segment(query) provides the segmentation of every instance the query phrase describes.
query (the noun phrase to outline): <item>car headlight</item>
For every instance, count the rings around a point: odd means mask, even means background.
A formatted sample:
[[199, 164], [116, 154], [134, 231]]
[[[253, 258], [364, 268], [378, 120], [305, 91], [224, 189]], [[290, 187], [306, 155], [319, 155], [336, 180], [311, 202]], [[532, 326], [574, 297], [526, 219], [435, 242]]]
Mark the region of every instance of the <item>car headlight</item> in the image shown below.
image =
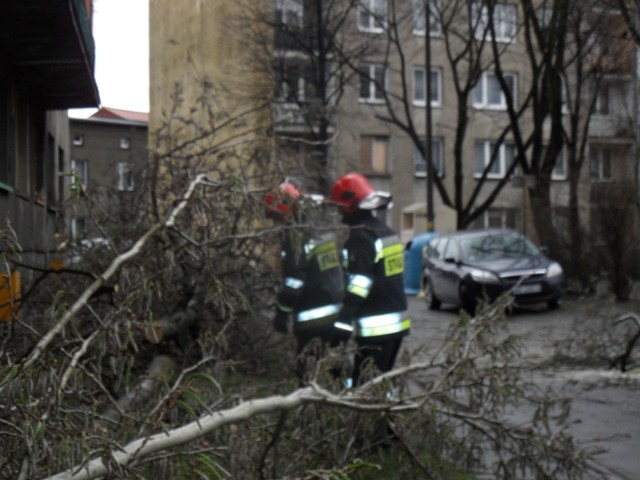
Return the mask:
[[500, 279], [496, 275], [491, 272], [484, 270], [473, 268], [469, 269], [469, 273], [473, 280], [480, 283], [500, 283]]
[[563, 274], [563, 270], [559, 263], [555, 262], [554, 262], [549, 265], [549, 266], [547, 270], [547, 277], [549, 277], [558, 276]]

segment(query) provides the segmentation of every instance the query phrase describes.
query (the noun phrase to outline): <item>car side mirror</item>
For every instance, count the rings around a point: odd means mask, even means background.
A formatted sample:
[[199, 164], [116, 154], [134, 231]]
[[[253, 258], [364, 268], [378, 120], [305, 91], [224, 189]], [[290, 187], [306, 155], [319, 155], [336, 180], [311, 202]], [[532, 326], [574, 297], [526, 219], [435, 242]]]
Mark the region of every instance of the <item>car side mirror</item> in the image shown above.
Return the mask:
[[455, 257], [445, 257], [444, 260], [447, 263], [456, 263], [456, 261]]
[[544, 255], [549, 255], [550, 253], [550, 248], [547, 246], [540, 246], [539, 249]]

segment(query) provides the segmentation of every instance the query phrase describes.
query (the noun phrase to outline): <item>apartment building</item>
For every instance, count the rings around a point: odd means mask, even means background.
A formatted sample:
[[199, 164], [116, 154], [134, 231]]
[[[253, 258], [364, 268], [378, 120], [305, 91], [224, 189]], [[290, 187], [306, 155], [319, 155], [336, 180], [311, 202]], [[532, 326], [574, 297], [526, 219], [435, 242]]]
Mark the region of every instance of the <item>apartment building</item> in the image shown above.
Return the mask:
[[[366, 174], [375, 187], [392, 192], [395, 206], [385, 219], [407, 239], [427, 229], [426, 213], [427, 189], [426, 161], [417, 146], [426, 141], [428, 112], [431, 119], [430, 154], [438, 179], [433, 198], [436, 231], [459, 229], [459, 215], [452, 206], [474, 208], [489, 200], [490, 207], [464, 224], [472, 227], [509, 226], [534, 235], [530, 193], [538, 180], [543, 154], [558, 125], [546, 119], [539, 125], [531, 107], [518, 115], [519, 133], [527, 135], [540, 131], [539, 150], [526, 150], [521, 156], [538, 171], [510, 167], [519, 155], [507, 105], [517, 108], [529, 98], [535, 79], [527, 55], [523, 11], [518, 2], [497, 2], [492, 11], [482, 2], [433, 2], [428, 25], [422, 0], [395, 5], [385, 0], [363, 0], [350, 9], [333, 9], [331, 18], [315, 16], [317, 2], [310, 0], [273, 0], [273, 16], [255, 20], [275, 31], [271, 51], [273, 72], [251, 70], [256, 84], [272, 84], [272, 119], [278, 147], [273, 161], [277, 164], [287, 155], [290, 163], [275, 166], [294, 175], [325, 176], [312, 184], [324, 186], [345, 171], [356, 170]], [[599, 40], [597, 77], [592, 76], [592, 95], [584, 95], [583, 113], [590, 110], [589, 98], [598, 98], [578, 157], [560, 150], [549, 175], [552, 208], [548, 225], [566, 231], [570, 207], [579, 211], [586, 230], [597, 215], [597, 205], [607, 192], [620, 190], [620, 181], [633, 195], [637, 186], [636, 129], [637, 118], [636, 77], [636, 47], [621, 32], [620, 16], [614, 10], [602, 16], [590, 34]], [[208, 35], [204, 45], [195, 40], [188, 44], [191, 59], [199, 51], [199, 59], [215, 73], [215, 67], [238, 68], [233, 49], [220, 48], [231, 41], [229, 37], [219, 38], [224, 26]], [[577, 91], [575, 66], [568, 65], [563, 74], [563, 125], [571, 126], [571, 94]], [[166, 6], [158, 0], [152, 6], [152, 16], [174, 22], [196, 14], [192, 9]], [[199, 22], [212, 24], [228, 6], [221, 0], [217, 6], [197, 11]], [[155, 37], [152, 21], [152, 58], [163, 64], [160, 39]], [[571, 180], [570, 167], [577, 157], [587, 159], [578, 178]], [[501, 75], [497, 75], [491, 49], [493, 38], [500, 52]], [[545, 8], [535, 12], [542, 30], [549, 19]], [[248, 51], [250, 30], [235, 29]], [[176, 72], [182, 61], [173, 56], [170, 71]], [[586, 125], [584, 116], [576, 120], [580, 128]], [[330, 28], [341, 22], [338, 34]], [[471, 50], [483, 42], [484, 50]], [[430, 52], [427, 78], [427, 45]], [[449, 196], [445, 203], [440, 191]], [[616, 58], [607, 64], [606, 57]]]
[[[2, 229], [9, 228], [14, 231], [25, 257], [37, 261], [46, 260], [55, 248], [54, 234], [64, 232], [64, 218], [61, 206], [65, 191], [64, 174], [69, 171], [70, 145], [67, 108], [96, 107], [100, 101], [94, 76], [94, 45], [91, 33], [92, 1], [76, 0], [67, 2], [34, 1], [28, 2], [4, 2], [0, 8], [0, 49], [4, 65], [0, 72], [0, 212]], [[0, 250], [7, 248], [7, 244], [0, 244]]]
[[[88, 118], [70, 118], [71, 154], [69, 183], [73, 197], [81, 190], [92, 197], [91, 205], [99, 212], [108, 212], [117, 209], [120, 202], [130, 202], [133, 194], [144, 178], [148, 163], [148, 113], [103, 107]], [[99, 229], [92, 221], [96, 214], [91, 215], [87, 203], [70, 200], [66, 206], [70, 237], [73, 241], [99, 238], [102, 234]]]

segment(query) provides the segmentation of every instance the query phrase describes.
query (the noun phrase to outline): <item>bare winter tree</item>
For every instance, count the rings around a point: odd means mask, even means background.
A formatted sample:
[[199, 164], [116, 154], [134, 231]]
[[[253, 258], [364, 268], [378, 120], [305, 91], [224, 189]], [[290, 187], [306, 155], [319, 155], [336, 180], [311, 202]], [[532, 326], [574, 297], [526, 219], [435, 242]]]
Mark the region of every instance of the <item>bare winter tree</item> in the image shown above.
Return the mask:
[[[453, 115], [440, 114], [433, 120], [438, 131], [454, 131], [453, 143], [446, 151], [447, 166], [452, 170], [453, 181], [447, 181], [439, 175], [434, 175], [434, 184], [443, 204], [455, 210], [457, 227], [463, 229], [488, 210], [505, 186], [510, 184], [511, 177], [518, 167], [528, 172], [530, 168], [524, 150], [519, 150], [498, 180], [494, 179], [494, 173], [502, 162], [504, 145], [515, 136], [523, 134], [512, 125], [531, 118], [531, 103], [528, 97], [516, 105], [514, 99], [516, 83], [497, 72], [502, 92], [511, 112], [506, 122], [495, 118], [491, 124], [492, 146], [489, 159], [480, 170], [471, 171], [468, 162], [473, 114], [470, 108], [485, 73], [501, 67], [499, 61], [519, 61], [521, 54], [513, 42], [519, 34], [519, 23], [499, 10], [495, 2], [424, 2], [430, 6], [430, 30], [433, 36], [427, 42], [435, 53], [431, 73], [439, 69], [454, 97], [447, 100], [457, 105]], [[422, 2], [402, 3], [391, 2], [386, 35], [386, 44], [378, 50], [384, 57], [384, 62], [394, 79], [387, 89], [380, 79], [368, 78], [372, 82], [377, 82], [384, 95], [386, 108], [382, 111], [376, 108], [373, 114], [406, 134], [425, 159], [425, 123], [418, 118], [414, 106], [414, 90], [418, 77], [411, 78], [416, 64], [424, 66], [423, 54], [425, 45], [416, 48], [413, 39], [417, 23], [421, 20], [424, 29], [424, 6]], [[428, 101], [433, 102], [434, 89], [427, 94]], [[352, 67], [357, 68], [358, 64], [352, 60]], [[500, 28], [494, 24], [500, 18]], [[521, 139], [522, 145], [528, 140]]]
[[333, 168], [332, 145], [336, 129], [335, 113], [340, 107], [345, 87], [354, 75], [354, 71], [344, 66], [344, 58], [359, 58], [371, 47], [366, 39], [344, 36], [345, 23], [353, 15], [357, 2], [353, 0], [279, 0], [265, 7], [261, 3], [249, 2], [244, 9], [246, 16], [235, 21], [251, 34], [246, 37], [247, 49], [256, 53], [252, 71], [269, 84], [267, 90], [272, 92], [272, 128], [277, 147], [274, 162], [280, 174], [306, 179], [310, 188], [320, 192], [328, 192]]

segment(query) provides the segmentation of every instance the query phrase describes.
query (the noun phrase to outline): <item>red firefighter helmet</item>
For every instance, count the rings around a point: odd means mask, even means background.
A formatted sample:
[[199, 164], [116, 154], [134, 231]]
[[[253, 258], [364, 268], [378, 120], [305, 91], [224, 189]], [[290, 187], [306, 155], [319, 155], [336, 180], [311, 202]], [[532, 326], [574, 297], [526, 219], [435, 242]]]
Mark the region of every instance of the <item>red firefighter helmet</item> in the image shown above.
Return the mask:
[[374, 190], [368, 180], [361, 173], [352, 172], [344, 175], [337, 179], [331, 188], [330, 193], [331, 200], [342, 208], [347, 213], [352, 213], [359, 209], [366, 210], [373, 210], [387, 206], [391, 200], [391, 195], [386, 192], [378, 191]]
[[271, 191], [267, 192], [264, 198], [264, 202], [267, 207], [267, 215], [278, 214], [285, 216], [289, 216], [294, 214], [298, 209], [298, 203], [302, 196], [302, 194], [298, 188], [291, 182], [285, 182], [280, 184], [277, 188]]

